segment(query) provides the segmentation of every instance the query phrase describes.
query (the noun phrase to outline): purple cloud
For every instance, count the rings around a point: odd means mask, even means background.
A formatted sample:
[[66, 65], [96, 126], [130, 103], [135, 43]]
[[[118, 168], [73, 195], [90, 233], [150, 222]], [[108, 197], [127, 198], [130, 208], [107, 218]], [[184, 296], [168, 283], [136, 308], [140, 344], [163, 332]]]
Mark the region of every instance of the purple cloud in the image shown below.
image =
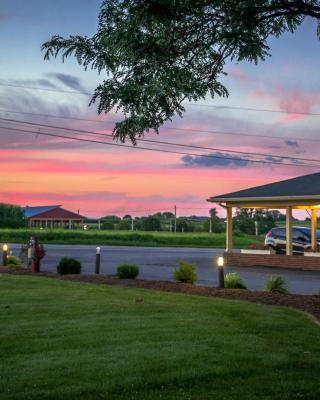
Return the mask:
[[210, 157], [203, 155], [196, 156], [186, 155], [181, 158], [185, 165], [189, 167], [206, 167], [204, 168], [211, 167], [244, 167], [248, 165], [251, 161], [243, 160], [235, 156], [231, 156], [220, 152], [210, 153]]
[[66, 86], [75, 90], [80, 91], [86, 91], [86, 90], [82, 85], [80, 79], [72, 75], [60, 73], [49, 73], [45, 75], [51, 78], [51, 77], [57, 80], [62, 83]]

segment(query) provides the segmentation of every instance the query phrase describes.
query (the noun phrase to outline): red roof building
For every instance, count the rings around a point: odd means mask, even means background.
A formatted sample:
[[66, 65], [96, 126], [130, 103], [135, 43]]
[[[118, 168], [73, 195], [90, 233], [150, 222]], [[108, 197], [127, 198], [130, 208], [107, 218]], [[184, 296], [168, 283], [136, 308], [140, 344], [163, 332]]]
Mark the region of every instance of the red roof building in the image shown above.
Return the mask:
[[41, 228], [57, 228], [72, 229], [82, 227], [86, 217], [63, 208], [59, 205], [53, 206], [25, 207], [24, 212], [24, 216], [28, 223], [28, 227]]

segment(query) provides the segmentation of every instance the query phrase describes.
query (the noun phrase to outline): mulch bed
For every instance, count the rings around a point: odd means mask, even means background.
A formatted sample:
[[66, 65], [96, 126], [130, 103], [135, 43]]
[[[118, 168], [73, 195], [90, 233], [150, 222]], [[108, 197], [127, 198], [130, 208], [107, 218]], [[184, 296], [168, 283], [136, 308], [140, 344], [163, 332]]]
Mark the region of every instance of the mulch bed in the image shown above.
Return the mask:
[[106, 275], [60, 275], [52, 273], [33, 273], [28, 270], [13, 271], [0, 266], [0, 273], [7, 273], [21, 275], [30, 275], [42, 277], [48, 277], [62, 280], [88, 283], [114, 285], [155, 290], [167, 292], [181, 293], [186, 294], [237, 300], [242, 300], [269, 305], [283, 306], [295, 308], [308, 313], [320, 320], [320, 295], [279, 294], [261, 291], [255, 291], [236, 289], [221, 289], [213, 287], [163, 281], [154, 281], [138, 279], [126, 279], [122, 280], [114, 276]]

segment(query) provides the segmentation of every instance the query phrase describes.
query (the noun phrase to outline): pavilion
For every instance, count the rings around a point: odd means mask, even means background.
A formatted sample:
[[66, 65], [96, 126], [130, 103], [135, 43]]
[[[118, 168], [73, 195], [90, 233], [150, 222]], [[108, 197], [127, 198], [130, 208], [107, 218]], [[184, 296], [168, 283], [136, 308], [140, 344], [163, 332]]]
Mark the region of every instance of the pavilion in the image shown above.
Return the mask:
[[234, 208], [253, 208], [282, 209], [286, 211], [286, 256], [281, 255], [263, 255], [252, 257], [252, 262], [262, 265], [261, 263], [272, 266], [283, 266], [284, 257], [286, 257], [286, 265], [290, 266], [291, 261], [298, 257], [301, 265], [303, 259], [309, 258], [302, 263], [316, 263], [320, 265], [320, 257], [305, 257], [293, 256], [292, 235], [292, 209], [307, 209], [311, 211], [311, 225], [312, 235], [311, 246], [313, 252], [317, 252], [317, 211], [320, 207], [320, 173], [315, 173], [290, 179], [225, 194], [209, 198], [207, 201], [217, 203], [226, 209], [227, 213], [226, 255], [229, 263], [232, 261], [237, 264], [243, 259], [245, 266], [248, 259], [245, 254], [238, 254], [233, 257], [233, 234], [232, 213]]
[[51, 205], [47, 206], [42, 206], [30, 207], [28, 206], [24, 208], [24, 217], [27, 222], [29, 228], [53, 228], [57, 228], [72, 229], [82, 227], [83, 223], [86, 218], [78, 213], [73, 212], [65, 209], [58, 205]]

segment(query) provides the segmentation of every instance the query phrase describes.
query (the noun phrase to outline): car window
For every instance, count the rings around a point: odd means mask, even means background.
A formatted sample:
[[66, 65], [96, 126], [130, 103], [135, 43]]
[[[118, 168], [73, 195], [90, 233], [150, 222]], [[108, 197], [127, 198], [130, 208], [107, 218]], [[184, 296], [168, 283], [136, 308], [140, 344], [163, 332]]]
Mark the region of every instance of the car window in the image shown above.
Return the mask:
[[284, 237], [285, 237], [285, 229], [283, 228], [276, 228], [272, 229], [272, 232], [273, 236]]
[[311, 229], [309, 228], [302, 228], [300, 230], [305, 234], [303, 235], [307, 235], [305, 236], [309, 238], [311, 237]]
[[306, 237], [302, 231], [298, 229], [293, 229], [293, 231], [292, 236], [293, 240], [297, 240], [302, 238], [306, 239]]

